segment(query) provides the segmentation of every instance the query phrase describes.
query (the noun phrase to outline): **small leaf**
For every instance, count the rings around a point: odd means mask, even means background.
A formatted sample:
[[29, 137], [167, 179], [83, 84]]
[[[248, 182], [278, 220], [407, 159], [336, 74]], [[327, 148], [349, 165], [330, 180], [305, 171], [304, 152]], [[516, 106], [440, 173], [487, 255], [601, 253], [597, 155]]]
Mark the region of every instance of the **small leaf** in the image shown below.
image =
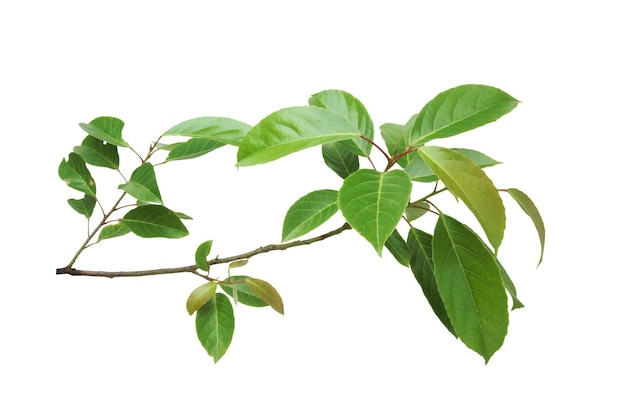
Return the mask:
[[[269, 305], [255, 293], [248, 285], [245, 281], [250, 277], [246, 276], [231, 276], [223, 281], [226, 283], [220, 283], [220, 287], [225, 293], [234, 298], [236, 290], [238, 302], [248, 306], [257, 307], [264, 307]], [[239, 282], [234, 284], [229, 284], [226, 282]]]
[[223, 357], [231, 343], [234, 332], [235, 322], [233, 309], [231, 303], [225, 295], [221, 293], [217, 293], [212, 297], [197, 311], [196, 318], [196, 330], [198, 338], [200, 342], [210, 356], [214, 358], [215, 363]]
[[121, 219], [120, 221], [114, 224], [110, 224], [103, 227], [100, 232], [98, 239], [98, 242], [103, 240], [122, 236], [127, 234], [131, 232], [131, 231]]
[[412, 185], [408, 174], [402, 170], [395, 170], [383, 173], [368, 169], [361, 169], [346, 178], [339, 192], [338, 201], [339, 207], [348, 223], [360, 234], [373, 245], [379, 255], [382, 255], [382, 249], [385, 243], [396, 227], [401, 218], [408, 203]]
[[213, 240], [208, 240], [199, 245], [196, 250], [195, 255], [195, 261], [198, 268], [205, 271], [209, 271], [210, 267], [207, 261], [207, 257], [211, 250]]
[[236, 268], [242, 267], [248, 264], [248, 259], [239, 259], [241, 260], [234, 261], [228, 264], [228, 270]]
[[359, 162], [359, 158], [357, 154], [351, 151], [340, 142], [326, 143], [322, 147], [322, 153], [324, 161], [329, 168], [342, 178], [344, 179], [354, 172], [358, 170], [360, 166]]
[[[380, 128], [382, 137], [384, 141], [390, 156], [394, 156], [403, 152], [409, 147], [409, 132], [417, 116], [415, 114], [406, 125], [402, 125], [390, 123], [383, 124]], [[397, 162], [401, 167], [405, 167], [413, 158], [417, 156], [417, 153], [411, 153], [401, 157]]]
[[75, 146], [73, 150], [76, 154], [80, 155], [86, 163], [96, 166], [114, 169], [119, 168], [119, 156], [117, 146], [103, 142], [103, 141], [88, 135], [83, 141], [80, 146]]
[[333, 190], [318, 190], [310, 193], [297, 200], [288, 210], [283, 223], [282, 240], [283, 242], [294, 239], [307, 233], [320, 226], [334, 215], [338, 209], [337, 202], [338, 192]]
[[423, 201], [417, 201], [409, 204], [405, 210], [405, 215], [409, 221], [412, 221], [419, 218], [428, 212], [430, 208], [430, 206], [427, 202]]
[[246, 282], [249, 288], [264, 301], [268, 304], [277, 312], [284, 315], [284, 308], [282, 299], [276, 289], [271, 285], [267, 282], [259, 279], [253, 278], [247, 278]]
[[93, 120], [88, 124], [80, 123], [79, 126], [91, 136], [109, 144], [122, 147], [129, 147], [128, 143], [122, 138], [122, 130], [124, 126], [124, 122], [119, 119], [112, 117], [108, 117], [100, 117]]
[[166, 161], [184, 160], [199, 157], [225, 145], [223, 143], [208, 139], [198, 138], [193, 138], [185, 142], [178, 144], [170, 150], [170, 152], [167, 157]]
[[85, 195], [83, 199], [69, 199], [68, 203], [74, 210], [80, 214], [84, 215], [89, 219], [92, 215], [95, 207], [96, 201], [95, 197], [87, 195]]
[[[438, 180], [438, 178], [435, 174], [419, 155], [414, 158], [406, 165], [405, 169], [413, 181], [424, 182], [433, 182]], [[480, 168], [485, 168], [499, 164], [501, 163], [480, 152], [474, 150], [458, 148], [451, 148], [450, 150], [463, 154], [471, 160]]]
[[541, 216], [537, 208], [530, 198], [526, 194], [519, 190], [514, 188], [510, 188], [505, 190], [512, 196], [522, 209], [531, 219], [537, 231], [541, 247], [541, 251], [539, 261], [537, 267], [542, 262], [545, 244], [545, 227]]
[[347, 119], [325, 109], [312, 106], [286, 108], [272, 113], [251, 129], [241, 143], [237, 156], [237, 167], [248, 166], [266, 163], [302, 150], [327, 143], [351, 139], [360, 136], [360, 131]]
[[174, 212], [162, 206], [149, 204], [137, 207], [126, 214], [123, 219], [125, 224], [132, 232], [141, 237], [148, 238], [156, 237], [175, 238], [179, 238], [188, 235], [188, 231]]
[[148, 162], [144, 162], [141, 166], [134, 170], [129, 181], [129, 182], [119, 185], [118, 188], [126, 192], [141, 201], [162, 204], [162, 198], [158, 187], [153, 165]]
[[96, 196], [96, 185], [83, 159], [77, 153], [70, 153], [67, 162], [64, 158], [59, 166], [58, 173], [59, 177], [70, 187], [84, 193], [89, 196]]
[[410, 254], [409, 249], [406, 243], [402, 237], [398, 232], [396, 228], [394, 230], [385, 243], [385, 246], [399, 263], [404, 266], [408, 267], [410, 263]]
[[249, 125], [233, 119], [221, 117], [200, 117], [182, 122], [165, 132], [162, 136], [186, 136], [194, 138], [211, 140], [216, 142], [238, 146], [251, 128]]
[[216, 282], [209, 282], [202, 285], [193, 290], [189, 296], [186, 303], [186, 308], [190, 316], [197, 311], [211, 299], [215, 295], [217, 286]]
[[500, 272], [504, 286], [511, 296], [513, 304], [511, 310], [514, 310], [518, 308], [523, 308], [524, 306], [520, 300], [518, 299], [517, 294], [516, 288], [513, 282], [508, 274], [498, 259], [496, 257], [496, 262], [499, 266]]

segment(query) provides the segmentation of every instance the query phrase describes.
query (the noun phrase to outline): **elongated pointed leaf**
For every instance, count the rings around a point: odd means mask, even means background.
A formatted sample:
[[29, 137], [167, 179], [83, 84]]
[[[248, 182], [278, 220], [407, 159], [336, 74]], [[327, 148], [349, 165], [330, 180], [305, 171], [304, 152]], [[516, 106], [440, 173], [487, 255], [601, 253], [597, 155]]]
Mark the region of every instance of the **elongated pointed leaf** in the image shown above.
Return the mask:
[[185, 121], [164, 132], [163, 136], [186, 136], [194, 138], [200, 138], [231, 145], [238, 146], [251, 127], [249, 125], [233, 119], [221, 117], [200, 117]]
[[[424, 161], [419, 155], [410, 161], [406, 166], [405, 169], [413, 181], [424, 182], [433, 182], [438, 180], [437, 176]], [[479, 168], [485, 168], [499, 164], [501, 163], [484, 154], [475, 150], [458, 148], [451, 148], [450, 150], [463, 154], [475, 163]]]
[[76, 154], [80, 155], [86, 163], [96, 166], [114, 169], [119, 168], [119, 156], [117, 146], [103, 142], [103, 141], [92, 136], [87, 136], [80, 146], [75, 146], [73, 150]]
[[98, 238], [98, 242], [103, 240], [122, 236], [127, 234], [131, 232], [131, 231], [121, 219], [120, 221], [114, 224], [104, 226], [101, 230]]
[[216, 293], [217, 285], [215, 282], [209, 282], [202, 285], [193, 290], [189, 296], [186, 303], [186, 308], [190, 316], [197, 311], [209, 301]]
[[245, 305], [255, 307], [264, 307], [269, 305], [255, 293], [255, 291], [250, 288], [246, 282], [249, 277], [247, 276], [239, 275], [237, 276], [231, 276], [223, 281], [226, 282], [238, 282], [235, 284], [220, 284], [221, 289], [230, 296], [234, 298], [236, 290], [237, 301]]
[[433, 146], [423, 146], [419, 151], [420, 156], [446, 186], [452, 194], [461, 199], [476, 217], [486, 234], [496, 253], [503, 238], [506, 221], [504, 206], [497, 190], [493, 183], [487, 176], [473, 161], [463, 154], [445, 148]]
[[259, 279], [253, 278], [247, 278], [246, 283], [251, 290], [260, 298], [269, 305], [277, 312], [284, 315], [284, 307], [282, 299], [278, 292], [272, 285], [265, 281]]
[[407, 245], [410, 251], [410, 264], [413, 274], [420, 285], [425, 296], [435, 314], [450, 333], [457, 337], [449, 317], [446, 311], [443, 301], [439, 293], [434, 273], [434, 267], [432, 255], [432, 235], [415, 228], [411, 228], [407, 240]]
[[241, 143], [237, 156], [238, 161], [237, 166], [249, 166], [269, 162], [304, 149], [328, 143], [360, 137], [360, 131], [347, 119], [325, 109], [313, 106], [285, 108], [271, 114], [251, 129]]
[[125, 226], [138, 236], [146, 238], [160, 237], [169, 238], [179, 238], [188, 235], [188, 231], [175, 213], [167, 208], [159, 205], [150, 205], [140, 206], [128, 212], [123, 219]]
[[89, 133], [89, 135], [102, 141], [116, 146], [125, 147], [129, 146], [127, 142], [122, 137], [122, 130], [124, 126], [124, 122], [117, 118], [103, 116], [105, 117], [100, 117], [93, 120], [87, 124], [81, 122], [79, 125], [82, 129]]
[[210, 267], [207, 261], [207, 257], [210, 253], [213, 241], [212, 240], [208, 240], [199, 245], [196, 250], [195, 255], [195, 261], [198, 268], [205, 271], [209, 271]]
[[200, 342], [210, 356], [213, 357], [215, 363], [221, 359], [226, 352], [231, 343], [234, 332], [235, 322], [233, 308], [228, 298], [223, 293], [217, 293], [206, 302], [196, 313], [196, 330], [198, 338]]
[[333, 190], [318, 190], [310, 193], [297, 200], [288, 210], [283, 223], [282, 242], [296, 238], [305, 234], [320, 226], [334, 215], [338, 209], [337, 201], [338, 197], [338, 192]]
[[382, 248], [400, 220], [409, 200], [412, 184], [408, 174], [402, 170], [395, 170], [383, 173], [368, 169], [361, 169], [346, 178], [339, 192], [338, 203], [345, 218], [354, 229], [373, 245], [379, 255], [382, 255]]
[[504, 286], [506, 290], [510, 295], [512, 299], [512, 310], [519, 308], [523, 308], [524, 306], [517, 296], [516, 288], [513, 282], [503, 266], [496, 257], [496, 262], [498, 265]]
[[77, 200], [79, 199], [69, 199], [68, 204], [77, 212], [89, 218], [92, 216], [96, 201], [95, 197], [89, 195], [85, 195], [83, 199]]
[[70, 187], [91, 196], [96, 196], [96, 184], [85, 164], [84, 160], [76, 153], [70, 153], [67, 161], [63, 159], [58, 169], [58, 176]]
[[331, 143], [325, 144], [322, 147], [322, 153], [324, 161], [329, 168], [342, 178], [344, 179], [354, 172], [358, 170], [360, 166], [359, 162], [359, 158], [357, 154], [351, 151], [340, 142], [335, 142]]
[[145, 162], [132, 173], [131, 178], [129, 182], [119, 185], [119, 188], [141, 201], [145, 202], [162, 204], [162, 198], [157, 183], [153, 165], [148, 162]]
[[398, 229], [394, 229], [394, 230], [385, 243], [385, 246], [399, 263], [404, 266], [408, 267], [410, 263], [410, 252], [407, 244], [397, 230]]
[[541, 247], [541, 251], [539, 260], [537, 266], [542, 262], [545, 244], [545, 227], [541, 216], [537, 208], [530, 198], [526, 194], [519, 190], [514, 188], [510, 188], [505, 190], [512, 196], [522, 209], [531, 219], [537, 231]]
[[449, 216], [441, 215], [436, 225], [432, 241], [434, 272], [439, 292], [456, 333], [468, 347], [484, 357], [486, 363], [501, 346], [507, 333], [508, 321], [507, 298], [500, 271], [492, 252], [471, 229]]
[[410, 133], [410, 143], [415, 146], [420, 146], [433, 139], [449, 137], [479, 127], [496, 120], [516, 107], [519, 101], [497, 88], [481, 85], [463, 85], [443, 92], [427, 103], [417, 116]]
[[212, 151], [220, 147], [224, 146], [224, 144], [210, 139], [197, 138], [193, 138], [185, 142], [178, 144], [170, 150], [170, 152], [167, 157], [166, 161], [183, 160], [199, 157]]

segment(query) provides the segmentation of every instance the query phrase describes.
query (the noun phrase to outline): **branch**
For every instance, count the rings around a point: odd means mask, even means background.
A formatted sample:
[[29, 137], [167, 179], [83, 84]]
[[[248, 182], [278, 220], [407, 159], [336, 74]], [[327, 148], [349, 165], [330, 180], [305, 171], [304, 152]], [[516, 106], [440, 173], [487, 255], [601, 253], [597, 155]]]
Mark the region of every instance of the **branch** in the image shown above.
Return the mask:
[[[168, 274], [188, 272], [195, 274], [198, 268], [196, 264], [192, 265], [180, 267], [133, 271], [93, 271], [76, 269], [70, 266], [56, 269], [56, 274], [66, 274], [74, 276], [81, 276], [104, 277], [112, 278], [117, 277], [127, 277], [148, 276]], [[294, 247], [311, 244], [339, 234], [344, 231], [351, 229], [350, 224], [346, 223], [338, 228], [329, 232], [316, 237], [304, 240], [299, 240], [281, 244], [270, 244], [242, 254], [221, 258], [217, 257], [208, 261], [208, 265], [212, 265], [232, 262], [237, 260], [248, 259], [256, 255], [269, 252], [288, 249]]]

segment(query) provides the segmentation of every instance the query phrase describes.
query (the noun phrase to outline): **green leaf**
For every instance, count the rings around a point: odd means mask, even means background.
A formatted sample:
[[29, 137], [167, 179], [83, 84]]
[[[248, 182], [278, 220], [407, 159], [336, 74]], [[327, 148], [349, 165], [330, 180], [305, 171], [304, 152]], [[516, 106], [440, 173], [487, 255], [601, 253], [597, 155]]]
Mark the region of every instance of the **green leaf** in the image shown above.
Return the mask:
[[510, 188], [505, 190], [512, 196], [522, 209], [531, 219], [537, 231], [540, 240], [541, 250], [539, 261], [537, 265], [541, 264], [543, 258], [545, 243], [545, 227], [541, 216], [537, 208], [530, 198], [526, 194], [519, 190], [514, 188]]
[[165, 132], [162, 136], [185, 136], [195, 138], [206, 139], [225, 144], [238, 146], [251, 128], [249, 125], [233, 119], [221, 117], [198, 117], [200, 118], [191, 119], [178, 124]]
[[423, 201], [417, 201], [409, 204], [405, 210], [405, 216], [407, 217], [408, 221], [412, 221], [419, 218], [428, 212], [430, 208], [430, 206], [427, 202]]
[[223, 293], [218, 293], [212, 297], [197, 311], [196, 318], [196, 330], [199, 341], [206, 350], [210, 356], [214, 358], [215, 363], [223, 357], [231, 343], [234, 331], [235, 323], [233, 308], [228, 298]]
[[517, 293], [515, 285], [499, 260], [496, 257], [496, 262], [498, 265], [504, 286], [507, 291], [511, 296], [513, 304], [511, 310], [514, 310], [518, 308], [523, 308], [524, 306], [517, 296]]
[[238, 161], [237, 166], [250, 166], [269, 162], [304, 149], [332, 142], [351, 139], [360, 136], [360, 131], [347, 119], [325, 109], [312, 106], [286, 108], [272, 113], [251, 129], [241, 143], [237, 156]]
[[354, 172], [358, 170], [360, 165], [358, 155], [350, 150], [341, 143], [343, 142], [334, 142], [322, 145], [322, 153], [324, 161], [329, 168], [342, 178], [344, 179]]
[[410, 263], [411, 269], [434, 313], [448, 330], [452, 334], [457, 337], [449, 317], [438, 289], [434, 272], [434, 267], [432, 253], [432, 235], [415, 228], [411, 228], [406, 242], [410, 252]]
[[273, 308], [277, 312], [284, 315], [284, 307], [282, 299], [276, 289], [272, 285], [265, 281], [258, 279], [250, 277], [246, 279], [247, 286], [260, 298]]
[[193, 138], [185, 142], [178, 144], [173, 148], [170, 151], [167, 157], [166, 161], [184, 160], [199, 157], [225, 145], [223, 143], [208, 139]]
[[141, 237], [148, 238], [158, 237], [173, 238], [179, 238], [188, 235], [188, 231], [174, 212], [162, 206], [149, 204], [137, 207], [126, 214], [123, 219], [125, 224], [132, 232]]
[[[405, 166], [405, 170], [411, 177], [412, 181], [425, 182], [433, 182], [438, 180], [438, 178], [435, 174], [420, 156], [416, 156]], [[480, 168], [485, 168], [499, 164], [501, 163], [480, 152], [474, 150], [458, 148], [451, 148], [450, 150], [463, 154], [471, 160]]]
[[[407, 124], [403, 125], [388, 123], [383, 124], [380, 128], [382, 137], [384, 141], [390, 156], [394, 156], [403, 152], [409, 147], [409, 134], [417, 115], [410, 118]], [[397, 163], [404, 168], [413, 158], [417, 157], [417, 153], [409, 153], [409, 154], [402, 156]]]
[[468, 347], [484, 357], [486, 363], [501, 346], [507, 333], [508, 321], [507, 298], [499, 267], [491, 251], [471, 229], [451, 217], [442, 214], [437, 222], [432, 241], [432, 249], [435, 275], [438, 289], [456, 333]]
[[379, 255], [382, 255], [382, 248], [400, 220], [409, 200], [412, 184], [408, 174], [402, 170], [395, 170], [383, 173], [368, 169], [361, 169], [346, 178], [339, 192], [338, 200], [339, 206], [345, 218], [354, 229], [373, 245]]
[[306, 195], [297, 200], [288, 210], [283, 223], [282, 240], [283, 242], [294, 239], [307, 233], [320, 226], [334, 215], [338, 211], [337, 200], [338, 192], [333, 190], [317, 190]]
[[190, 316], [197, 311], [211, 299], [215, 295], [217, 286], [216, 282], [209, 282], [202, 285], [193, 290], [189, 296], [186, 303], [186, 308]]
[[408, 247], [406, 243], [402, 237], [395, 228], [394, 230], [385, 243], [385, 246], [399, 263], [404, 266], [408, 267], [410, 263], [410, 252]]
[[[361, 133], [371, 140], [374, 138], [374, 127], [370, 116], [363, 104], [356, 98], [352, 95], [344, 91], [338, 90], [327, 90], [313, 95], [309, 100], [310, 106], [317, 106], [333, 112], [349, 120]], [[348, 141], [339, 142], [352, 152], [362, 156], [369, 156], [372, 144], [359, 137]]]
[[58, 176], [70, 187], [84, 193], [89, 196], [96, 196], [96, 184], [85, 164], [84, 160], [76, 153], [70, 153], [67, 161], [63, 159], [58, 169]]
[[69, 199], [68, 203], [74, 210], [80, 214], [85, 215], [88, 219], [92, 216], [96, 201], [95, 197], [87, 195], [85, 195], [83, 199]]
[[223, 281], [226, 282], [238, 282], [234, 284], [221, 283], [220, 286], [225, 293], [234, 298], [235, 298], [235, 289], [237, 294], [237, 301], [245, 305], [255, 307], [264, 307], [269, 305], [264, 300], [257, 295], [255, 291], [250, 288], [246, 282], [249, 277], [242, 275], [231, 276]]
[[200, 244], [197, 248], [195, 254], [195, 262], [199, 269], [209, 272], [210, 266], [208, 263], [207, 258], [211, 250], [213, 240], [209, 240]]
[[103, 241], [101, 240], [113, 238], [125, 235], [131, 232], [131, 231], [121, 219], [120, 221], [114, 224], [110, 224], [103, 227], [100, 232], [98, 239], [98, 242]]
[[105, 117], [107, 116], [94, 119], [89, 124], [81, 123], [79, 125], [82, 129], [89, 133], [89, 135], [102, 141], [116, 146], [127, 147], [130, 145], [122, 138], [122, 130], [124, 126], [124, 122], [119, 119], [112, 117]]
[[495, 121], [515, 108], [519, 102], [508, 94], [496, 88], [482, 85], [463, 85], [441, 93], [425, 105], [416, 118], [411, 129], [409, 143], [415, 146], [420, 146], [433, 139], [453, 136]]
[[493, 183], [481, 169], [470, 159], [461, 153], [440, 147], [432, 146], [424, 146], [420, 148], [419, 153], [426, 163], [455, 197], [460, 197], [476, 217], [486, 234], [489, 241], [496, 252], [503, 238], [506, 221], [504, 206], [497, 190]]
[[153, 165], [148, 162], [144, 162], [141, 166], [134, 170], [129, 181], [129, 182], [119, 185], [118, 188], [126, 192], [141, 201], [162, 204], [162, 198], [157, 183]]
[[73, 150], [76, 154], [80, 155], [86, 163], [96, 166], [101, 167], [116, 169], [119, 167], [119, 156], [117, 146], [103, 142], [104, 141], [88, 135], [83, 141], [80, 146], [75, 146]]

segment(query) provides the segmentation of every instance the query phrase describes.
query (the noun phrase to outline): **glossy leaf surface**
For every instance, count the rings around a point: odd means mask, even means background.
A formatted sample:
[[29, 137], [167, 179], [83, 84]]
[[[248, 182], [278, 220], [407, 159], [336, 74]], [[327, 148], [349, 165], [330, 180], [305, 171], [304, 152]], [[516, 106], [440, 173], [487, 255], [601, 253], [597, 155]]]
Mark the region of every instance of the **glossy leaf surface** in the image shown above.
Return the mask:
[[203, 270], [208, 272], [210, 268], [209, 263], [208, 265], [207, 257], [210, 253], [213, 241], [212, 240], [208, 240], [199, 245], [196, 250], [195, 255], [195, 262], [199, 269]]
[[63, 159], [58, 169], [58, 176], [70, 187], [91, 196], [96, 196], [96, 185], [83, 159], [77, 153], [70, 153], [67, 161]]
[[92, 215], [95, 207], [96, 201], [95, 197], [89, 195], [85, 195], [83, 199], [68, 199], [68, 204], [77, 212], [82, 215], [86, 216], [86, 218], [90, 218]]
[[200, 138], [231, 145], [238, 146], [241, 142], [251, 127], [244, 123], [233, 119], [221, 117], [199, 117], [182, 122], [163, 133], [164, 136], [186, 136], [194, 138]]
[[79, 126], [91, 136], [109, 144], [122, 147], [129, 147], [128, 143], [122, 138], [122, 131], [124, 126], [124, 122], [117, 118], [105, 116], [94, 119], [88, 123], [80, 123]]
[[318, 190], [310, 193], [297, 200], [288, 210], [283, 223], [282, 241], [288, 241], [303, 235], [311, 231], [321, 225], [333, 216], [337, 212], [338, 208], [337, 202], [338, 192], [333, 190]]
[[200, 342], [207, 352], [216, 362], [220, 360], [226, 352], [231, 343], [234, 332], [235, 322], [233, 308], [228, 298], [223, 293], [217, 293], [206, 302], [196, 313], [196, 330], [198, 338]]
[[240, 275], [238, 276], [232, 276], [224, 280], [224, 282], [238, 282], [235, 284], [220, 284], [220, 286], [225, 293], [234, 298], [236, 289], [238, 302], [248, 306], [259, 307], [264, 307], [269, 305], [264, 300], [257, 295], [255, 291], [250, 288], [246, 282], [249, 277]]
[[177, 144], [170, 151], [167, 157], [166, 161], [184, 160], [196, 158], [208, 153], [224, 145], [223, 143], [208, 139], [198, 138], [193, 138], [185, 142]]
[[73, 151], [82, 157], [85, 162], [95, 166], [116, 169], [119, 167], [119, 156], [117, 146], [103, 142], [103, 141], [92, 136], [87, 136], [83, 141], [81, 145], [74, 147]]
[[284, 307], [282, 299], [278, 292], [272, 285], [265, 281], [258, 279], [250, 277], [246, 279], [246, 283], [251, 290], [260, 298], [269, 305], [277, 312], [284, 315]]
[[531, 199], [526, 194], [519, 190], [514, 188], [510, 188], [506, 190], [515, 200], [526, 214], [530, 217], [537, 231], [541, 247], [541, 251], [538, 265], [542, 262], [545, 244], [545, 228], [543, 220], [537, 208]]
[[324, 161], [329, 168], [342, 178], [344, 179], [354, 172], [358, 170], [360, 166], [359, 161], [359, 156], [350, 150], [340, 142], [326, 143], [322, 147], [322, 153]]
[[204, 305], [216, 294], [217, 284], [214, 282], [209, 282], [202, 285], [193, 290], [189, 296], [186, 303], [186, 308], [190, 316], [191, 315], [201, 308]]
[[[418, 154], [405, 166], [405, 170], [411, 177], [412, 181], [425, 182], [433, 182], [438, 180], [437, 176]], [[471, 160], [480, 168], [485, 168], [499, 164], [501, 163], [484, 154], [475, 150], [458, 148], [451, 148], [450, 150], [463, 154]]]
[[169, 238], [179, 238], [188, 235], [188, 231], [175, 213], [167, 208], [159, 205], [154, 205], [153, 204], [140, 206], [128, 212], [123, 219], [124, 225], [137, 235], [146, 238], [160, 237]]
[[128, 183], [120, 184], [118, 188], [126, 192], [139, 200], [149, 203], [157, 203], [162, 204], [162, 198], [158, 187], [153, 165], [148, 162], [144, 162], [141, 166], [134, 170]]

